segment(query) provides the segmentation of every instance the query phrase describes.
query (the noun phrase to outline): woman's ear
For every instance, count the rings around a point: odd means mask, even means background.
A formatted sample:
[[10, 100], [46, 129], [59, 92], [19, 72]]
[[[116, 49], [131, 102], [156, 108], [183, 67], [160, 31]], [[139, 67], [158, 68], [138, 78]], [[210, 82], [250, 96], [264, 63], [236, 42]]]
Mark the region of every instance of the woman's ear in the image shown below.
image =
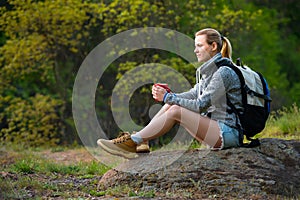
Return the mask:
[[214, 42], [210, 45], [212, 45], [212, 50], [213, 52], [217, 51], [217, 44], [218, 43]]

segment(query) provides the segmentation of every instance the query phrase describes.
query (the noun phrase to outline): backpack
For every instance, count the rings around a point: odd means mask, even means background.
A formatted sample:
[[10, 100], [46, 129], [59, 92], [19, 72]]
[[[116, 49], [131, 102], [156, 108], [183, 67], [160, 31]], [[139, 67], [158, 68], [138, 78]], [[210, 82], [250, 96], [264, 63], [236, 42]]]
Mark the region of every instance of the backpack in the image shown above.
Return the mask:
[[[272, 100], [270, 96], [270, 91], [266, 80], [261, 73], [254, 71], [248, 67], [243, 65], [240, 58], [238, 58], [236, 64], [227, 61], [225, 65], [233, 69], [238, 76], [241, 83], [241, 87], [243, 111], [236, 109], [234, 105], [230, 101], [227, 97], [227, 103], [231, 109], [231, 110], [227, 112], [233, 112], [238, 115], [242, 127], [239, 127], [244, 135], [251, 142], [248, 144], [243, 144], [244, 147], [253, 147], [261, 145], [258, 139], [253, 139], [254, 136], [259, 133], [265, 128], [266, 122], [270, 113], [270, 104]], [[224, 62], [221, 63], [224, 64]]]

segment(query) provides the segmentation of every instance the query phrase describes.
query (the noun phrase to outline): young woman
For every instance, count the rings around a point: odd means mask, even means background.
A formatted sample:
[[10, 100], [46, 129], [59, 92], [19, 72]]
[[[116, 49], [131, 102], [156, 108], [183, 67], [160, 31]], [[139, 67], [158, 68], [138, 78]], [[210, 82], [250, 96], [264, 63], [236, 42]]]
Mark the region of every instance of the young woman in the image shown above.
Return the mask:
[[194, 51], [199, 62], [203, 63], [197, 70], [196, 79], [197, 77], [197, 83], [193, 88], [186, 92], [178, 94], [173, 93], [169, 93], [162, 87], [155, 85], [152, 88], [152, 92], [153, 98], [165, 104], [148, 125], [141, 130], [133, 134], [125, 133], [116, 139], [110, 140], [98, 139], [97, 144], [110, 153], [119, 155], [123, 155], [130, 152], [145, 152], [149, 151], [149, 146], [143, 144], [166, 133], [177, 123], [184, 127], [195, 139], [208, 145], [213, 148], [221, 149], [240, 146], [242, 141], [243, 136], [238, 130], [239, 120], [233, 112], [228, 112], [231, 108], [226, 104], [227, 97], [237, 109], [241, 109], [242, 101], [239, 78], [233, 70], [225, 65], [231, 61], [231, 55], [232, 51], [230, 41], [214, 29], [209, 28], [198, 31], [195, 35], [195, 47]]

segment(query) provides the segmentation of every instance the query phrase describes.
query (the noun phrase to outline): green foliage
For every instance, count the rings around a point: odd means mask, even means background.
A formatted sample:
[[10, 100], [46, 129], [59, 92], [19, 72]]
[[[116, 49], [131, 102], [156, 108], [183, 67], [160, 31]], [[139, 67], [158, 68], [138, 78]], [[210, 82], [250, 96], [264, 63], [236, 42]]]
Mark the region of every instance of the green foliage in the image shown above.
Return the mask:
[[299, 67], [300, 59], [299, 55], [300, 49], [299, 50], [300, 37], [300, 33], [298, 24], [300, 16], [299, 10], [300, 6], [299, 2], [295, 0], [288, 1], [274, 2], [255, 0], [252, 2], [258, 6], [263, 8], [267, 8], [273, 10], [273, 13], [276, 13], [271, 20], [268, 21], [269, 23], [274, 24], [274, 19], [278, 19], [279, 23], [277, 27], [274, 27], [273, 31], [278, 31], [279, 38], [275, 41], [280, 45], [277, 50], [280, 50], [280, 52], [276, 59], [281, 68], [279, 73], [285, 73], [288, 81], [289, 86], [286, 89], [285, 93], [282, 89], [281, 91], [284, 95], [288, 96], [287, 100], [289, 100], [288, 103], [299, 102], [299, 89], [298, 89], [300, 69]]
[[[2, 67], [1, 70], [1, 80], [5, 80], [5, 82], [1, 81], [2, 89], [18, 80], [26, 79], [27, 82], [37, 77], [42, 86], [52, 89], [57, 86], [54, 84], [61, 84], [60, 77], [65, 75], [60, 73], [63, 67], [70, 56], [77, 56], [82, 57], [79, 55], [86, 52], [87, 41], [90, 37], [91, 29], [96, 26], [98, 13], [103, 11], [103, 6], [100, 4], [95, 4], [84, 2], [78, 0], [74, 1], [34, 1], [30, 0], [22, 1], [18, 1], [10, 0], [9, 3], [13, 6], [12, 10], [1, 9], [0, 27], [8, 39], [0, 50]], [[38, 76], [33, 76], [37, 72]], [[63, 61], [63, 65], [59, 63]]]
[[[166, 7], [172, 3], [168, 1], [159, 1], [153, 0], [149, 1], [139, 0], [112, 0], [107, 6], [103, 15], [103, 27], [101, 30], [105, 36], [109, 36], [129, 29], [143, 27], [173, 27], [176, 22], [175, 14], [173, 10]], [[174, 20], [168, 20], [172, 18]]]
[[63, 133], [63, 127], [61, 123], [60, 116], [60, 112], [63, 107], [63, 103], [48, 96], [37, 95], [26, 99], [18, 98], [14, 98], [7, 96], [6, 97], [0, 96], [0, 121], [3, 126], [0, 131], [1, 138], [1, 143], [11, 143], [22, 144], [25, 146], [39, 146], [48, 145], [52, 146], [57, 144], [62, 137]]
[[272, 137], [288, 139], [293, 139], [300, 140], [300, 108], [295, 104], [291, 105], [293, 106], [288, 107], [284, 107], [278, 111], [272, 113], [263, 132], [258, 135], [261, 137]]
[[73, 82], [72, 70], [83, 60], [76, 58], [81, 58], [83, 54], [87, 54], [87, 49], [91, 47], [87, 41], [90, 39], [90, 33], [97, 24], [98, 16], [103, 10], [103, 5], [79, 1], [33, 1], [31, 0], [21, 1], [9, 0], [10, 7], [2, 7], [0, 11], [1, 16], [0, 21], [0, 27], [7, 39], [3, 46], [0, 47], [0, 92], [1, 98], [0, 109], [4, 111], [1, 115], [1, 124], [3, 127], [1, 131], [1, 140], [13, 142], [17, 143], [24, 142], [28, 145], [52, 145], [57, 144], [62, 137], [65, 125], [72, 126], [68, 117], [70, 105], [70, 98], [71, 90], [70, 86]]
[[[59, 47], [66, 46], [70, 51], [77, 52], [79, 46], [84, 45], [82, 42], [82, 38], [89, 36], [88, 28], [95, 25], [97, 18], [91, 16], [95, 15], [100, 12], [101, 13], [104, 9], [103, 4], [97, 4], [79, 1], [80, 0], [73, 0], [61, 1], [57, 0], [53, 1], [34, 1], [30, 0], [22, 1], [9, 0], [8, 2], [15, 8], [7, 12], [2, 8], [2, 16], [0, 25], [10, 39], [25, 38], [35, 33], [41, 34], [51, 50], [58, 50]], [[85, 23], [89, 20], [89, 23]]]
[[1, 55], [0, 61], [3, 65], [0, 75], [1, 80], [0, 87], [1, 90], [14, 89], [18, 83], [24, 80], [28, 82], [47, 83], [47, 81], [51, 81], [51, 74], [49, 74], [51, 67], [51, 62], [47, 56], [42, 52], [47, 50], [47, 45], [43, 42], [43, 38], [37, 35], [32, 34], [26, 39], [12, 39], [7, 41], [5, 45], [0, 48], [0, 54]]

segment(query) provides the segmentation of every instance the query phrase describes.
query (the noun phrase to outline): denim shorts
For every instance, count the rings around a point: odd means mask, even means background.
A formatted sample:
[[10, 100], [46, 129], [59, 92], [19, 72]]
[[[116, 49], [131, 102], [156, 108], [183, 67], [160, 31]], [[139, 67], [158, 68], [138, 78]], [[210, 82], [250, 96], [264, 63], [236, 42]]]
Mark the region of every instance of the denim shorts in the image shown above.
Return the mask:
[[231, 148], [233, 147], [237, 147], [241, 146], [241, 137], [239, 131], [235, 128], [233, 128], [227, 125], [222, 122], [218, 121], [218, 123], [221, 133], [222, 140], [222, 144], [221, 149]]

